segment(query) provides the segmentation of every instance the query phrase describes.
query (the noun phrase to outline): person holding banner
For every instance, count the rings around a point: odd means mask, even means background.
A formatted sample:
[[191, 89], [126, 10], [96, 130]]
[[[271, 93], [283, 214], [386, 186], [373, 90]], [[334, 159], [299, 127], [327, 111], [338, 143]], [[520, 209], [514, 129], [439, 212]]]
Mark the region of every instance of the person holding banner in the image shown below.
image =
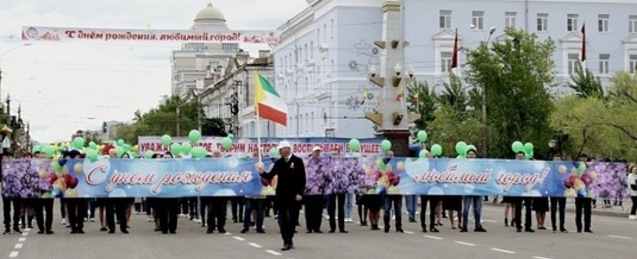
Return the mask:
[[[474, 232], [486, 232], [486, 230], [482, 227], [481, 222], [481, 215], [484, 197], [480, 196], [473, 195], [469, 196], [463, 196], [463, 200], [464, 208], [463, 206], [462, 227], [460, 232], [467, 232], [468, 219], [471, 206], [473, 206], [473, 209], [475, 225]], [[467, 158], [474, 160], [477, 158], [476, 149], [470, 148], [467, 153]]]
[[[346, 163], [346, 161], [341, 158], [340, 153], [337, 152], [331, 159], [331, 176], [329, 177], [331, 180], [326, 189], [328, 196], [327, 206], [329, 218], [330, 229], [329, 233], [336, 233], [336, 222], [338, 219], [338, 228], [340, 233], [349, 233], [345, 229], [345, 205], [346, 195], [348, 192], [346, 184], [348, 180], [351, 168]], [[338, 215], [335, 214], [338, 209]]]
[[[106, 220], [109, 234], [115, 233], [116, 219], [119, 224], [121, 233], [128, 234], [126, 213], [128, 206], [128, 202], [129, 198], [108, 198], [105, 210], [106, 210]], [[131, 157], [127, 154], [123, 154], [121, 158], [123, 159]]]
[[[578, 197], [575, 198], [576, 214], [576, 222], [577, 232], [580, 233], [582, 232], [582, 213], [584, 217], [584, 232], [589, 233], [594, 233], [591, 229], [591, 214], [592, 198], [586, 197], [580, 197], [578, 193]], [[590, 160], [586, 154], [582, 154], [579, 158], [580, 163], [586, 163]]]
[[[177, 225], [178, 225], [179, 202], [179, 198], [158, 198], [155, 200], [156, 204], [160, 228], [163, 235], [168, 233], [172, 234], [176, 234]], [[163, 157], [165, 159], [174, 159], [174, 156], [170, 152], [166, 152]]]
[[[68, 217], [70, 225], [71, 230], [71, 234], [84, 234], [83, 228], [84, 226], [84, 219], [88, 211], [86, 199], [84, 198], [65, 198], [68, 212]], [[68, 159], [77, 159], [81, 158], [80, 152], [76, 150], [72, 150], [68, 152]]]
[[637, 214], [636, 216], [637, 210], [637, 165], [632, 164], [634, 165], [631, 165], [629, 171], [628, 170], [629, 175], [627, 177], [627, 182], [632, 203], [632, 206], [630, 212], [629, 219], [633, 220], [637, 220]]
[[[532, 212], [531, 208], [532, 204], [532, 198], [514, 197], [513, 202], [515, 205], [515, 224], [517, 232], [521, 232], [522, 228], [521, 224], [522, 210], [523, 205], [525, 209], [525, 222], [524, 227], [526, 232], [532, 233], [535, 232], [532, 228]], [[526, 157], [524, 152], [518, 152], [516, 155], [516, 160], [525, 161]]]
[[[36, 223], [39, 229], [38, 234], [55, 234], [52, 230], [53, 216], [53, 212], [54, 198], [41, 198], [39, 199], [35, 199], [35, 211]], [[35, 151], [34, 155], [36, 159], [45, 159], [44, 154]], [[41, 193], [45, 190], [41, 190]]]
[[[551, 220], [553, 233], [557, 232], [557, 228], [556, 224], [557, 222], [556, 218], [556, 214], [558, 210], [559, 205], [559, 227], [560, 225], [559, 231], [563, 233], [568, 233], [564, 225], [565, 219], [566, 197], [550, 197], [550, 206]], [[556, 153], [553, 158], [553, 161], [557, 162], [561, 162], [562, 158], [560, 154]]]
[[269, 173], [265, 173], [264, 169], [262, 164], [258, 164], [257, 168], [263, 179], [271, 180], [274, 176], [278, 176], [278, 183], [276, 189], [276, 200], [279, 212], [278, 220], [284, 245], [281, 249], [283, 252], [294, 248], [293, 238], [299, 214], [299, 203], [302, 202], [306, 183], [306, 177], [305, 168], [302, 159], [292, 154], [290, 142], [285, 141], [281, 141], [278, 147], [281, 157], [274, 164], [273, 168]]
[[[11, 186], [11, 182], [6, 175], [5, 168], [4, 164], [13, 159], [10, 154], [3, 154], [2, 159], [3, 164], [2, 169], [2, 191], [3, 213], [5, 229], [2, 235], [11, 234], [11, 224], [12, 214], [13, 214], [13, 230], [17, 233], [22, 233], [19, 227], [20, 213], [20, 203], [18, 197], [18, 189]], [[11, 212], [11, 208], [13, 204], [13, 213]]]
[[325, 196], [323, 195], [325, 188], [325, 170], [327, 165], [321, 157], [321, 148], [315, 145], [310, 158], [305, 166], [307, 175], [306, 174], [307, 183], [304, 200], [305, 214], [307, 233], [324, 233], [320, 230], [322, 221], [322, 215], [324, 206]]
[[[395, 225], [397, 233], [404, 233], [404, 230], [402, 228], [402, 204], [403, 196], [399, 195], [385, 194], [383, 199], [384, 221], [384, 229], [385, 233], [388, 233], [391, 227], [390, 220], [393, 206], [393, 212], [395, 216]], [[386, 158], [394, 158], [394, 152], [390, 150], [386, 152]]]
[[[217, 229], [219, 233], [224, 234], [226, 233], [225, 227], [227, 204], [227, 199], [224, 197], [207, 197], [208, 207], [207, 229], [206, 233], [210, 234], [214, 233], [214, 230]], [[221, 150], [214, 150], [213, 154], [213, 158], [217, 159], [221, 159], [222, 155]]]

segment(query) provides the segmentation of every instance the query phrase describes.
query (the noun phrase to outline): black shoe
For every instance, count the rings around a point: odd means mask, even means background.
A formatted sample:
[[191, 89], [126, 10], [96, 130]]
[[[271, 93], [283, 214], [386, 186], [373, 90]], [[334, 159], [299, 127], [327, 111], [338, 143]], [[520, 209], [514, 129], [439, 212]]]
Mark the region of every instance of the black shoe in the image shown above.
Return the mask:
[[404, 233], [404, 230], [401, 228], [400, 228], [395, 231], [398, 233]]
[[411, 223], [415, 223], [418, 222], [414, 219], [409, 219], [409, 222]]
[[338, 232], [343, 233], [349, 233], [349, 232], [345, 230], [341, 230]]
[[327, 233], [335, 233], [335, 230], [331, 230]]
[[423, 233], [427, 233], [427, 231], [426, 227], [423, 227], [422, 230]]
[[43, 234], [46, 232], [44, 230], [40, 230], [36, 233], [39, 234]]
[[[99, 231], [104, 232], [109, 230], [105, 227], [103, 227], [99, 229], [101, 230]], [[155, 229], [155, 231], [158, 231], [158, 229]]]
[[222, 234], [224, 234], [228, 232], [224, 229], [219, 229], [218, 232]]
[[314, 233], [321, 234], [324, 232], [320, 230], [314, 230]]
[[521, 228], [517, 228], [516, 232], [520, 233], [522, 230]]
[[438, 229], [434, 227], [430, 227], [430, 232], [435, 233], [439, 232], [439, 230]]
[[384, 230], [385, 233], [388, 233], [390, 229], [391, 228], [387, 228], [387, 226]]
[[591, 229], [587, 229], [583, 232], [590, 233], [594, 233]]
[[22, 232], [19, 227], [14, 227], [13, 230], [14, 232], [19, 233], [21, 234]]
[[115, 230], [110, 230], [109, 229], [108, 234], [114, 234], [115, 232]]
[[121, 229], [121, 232], [124, 234], [129, 234], [129, 231], [126, 229]]
[[367, 222], [362, 222], [361, 221], [360, 226], [368, 226]]
[[313, 230], [307, 230], [306, 233], [309, 234], [313, 233]]
[[505, 227], [508, 227], [508, 219], [506, 218], [505, 217], [504, 222]]
[[266, 232], [262, 229], [260, 230], [255, 231], [260, 234], [265, 234]]
[[244, 234], [248, 232], [249, 230], [249, 228], [243, 228], [241, 231], [242, 234]]
[[77, 231], [74, 229], [72, 229], [70, 233], [71, 234], [77, 234]]
[[533, 233], [535, 232], [536, 231], [531, 228], [525, 228], [525, 232], [532, 233]]
[[159, 227], [155, 227], [154, 231], [158, 231], [156, 232], [161, 231], [163, 232], [161, 228]]
[[474, 231], [475, 232], [487, 232], [486, 229], [485, 229], [481, 226], [479, 226], [475, 228]]
[[169, 231], [170, 234], [176, 234], [176, 231]]
[[55, 233], [51, 230], [46, 230], [45, 233], [48, 235], [53, 234]]
[[163, 235], [164, 234], [168, 234], [168, 231], [161, 231]]
[[462, 227], [461, 229], [460, 227], [460, 232], [468, 232], [468, 229], [466, 227]]
[[206, 232], [206, 234], [212, 234], [215, 232], [212, 230], [208, 229]]
[[568, 233], [568, 231], [564, 228], [563, 228], [559, 230], [561, 231], [559, 232], [564, 233]]
[[281, 249], [281, 251], [287, 251], [291, 249], [292, 249], [291, 245], [287, 244], [285, 244]]

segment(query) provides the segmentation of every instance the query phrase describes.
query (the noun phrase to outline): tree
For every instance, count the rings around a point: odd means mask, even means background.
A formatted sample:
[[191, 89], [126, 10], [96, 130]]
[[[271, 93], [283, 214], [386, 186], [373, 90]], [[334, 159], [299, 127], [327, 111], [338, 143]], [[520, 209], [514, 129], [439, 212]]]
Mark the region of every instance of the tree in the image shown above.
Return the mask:
[[[501, 42], [495, 42], [490, 45], [482, 44], [477, 49], [463, 49], [467, 56], [466, 71], [466, 81], [477, 89], [473, 93], [486, 90], [486, 105], [487, 109], [489, 134], [488, 147], [488, 156], [493, 158], [512, 157], [512, 153], [510, 149], [511, 143], [516, 140], [538, 144], [547, 142], [550, 137], [549, 118], [553, 105], [547, 88], [553, 86], [554, 72], [554, 66], [551, 57], [555, 48], [554, 43], [551, 39], [539, 41], [536, 35], [513, 29], [506, 29], [506, 34], [508, 39]], [[538, 149], [535, 153], [541, 155], [544, 150]]]
[[571, 77], [572, 82], [567, 85], [576, 92], [577, 96], [584, 98], [593, 97], [601, 99], [599, 100], [604, 100], [604, 91], [601, 82], [600, 78], [596, 76], [588, 69], [584, 69], [580, 63], [576, 61], [575, 73]]
[[564, 154], [570, 157], [578, 157], [581, 153], [592, 154], [607, 154], [609, 146], [621, 145], [613, 135], [615, 133], [613, 129], [604, 124], [608, 113], [608, 109], [603, 101], [596, 97], [591, 97], [583, 98], [578, 95], [572, 95], [557, 100], [555, 112], [551, 116], [551, 127], [557, 131], [561, 131], [568, 128], [570, 132], [569, 139], [569, 145], [562, 150]]
[[436, 103], [436, 99], [437, 97], [434, 91], [429, 86], [427, 82], [418, 82], [413, 84], [412, 84], [407, 87], [408, 93], [407, 97], [408, 109], [410, 113], [416, 113], [422, 116], [421, 118], [415, 121], [416, 127], [421, 130], [428, 130], [427, 126], [434, 118], [434, 114]]
[[215, 118], [211, 119], [204, 119], [202, 123], [202, 134], [206, 136], [227, 136], [228, 132], [227, 134], [224, 129], [225, 129], [224, 121], [218, 118]]
[[455, 144], [459, 141], [464, 141], [470, 144], [476, 144], [481, 143], [484, 138], [483, 136], [484, 128], [482, 121], [478, 113], [471, 110], [459, 111], [455, 109], [455, 107], [448, 105], [441, 105], [434, 113], [435, 119], [430, 123], [429, 128], [431, 141], [428, 143], [435, 143], [443, 146], [444, 155], [448, 157], [455, 157]]
[[634, 119], [637, 118], [637, 75], [631, 75], [625, 72], [619, 72], [612, 77], [612, 84], [609, 90], [609, 101], [610, 111], [608, 115], [610, 118], [608, 125], [616, 129], [631, 140], [633, 145], [637, 142], [637, 121]]

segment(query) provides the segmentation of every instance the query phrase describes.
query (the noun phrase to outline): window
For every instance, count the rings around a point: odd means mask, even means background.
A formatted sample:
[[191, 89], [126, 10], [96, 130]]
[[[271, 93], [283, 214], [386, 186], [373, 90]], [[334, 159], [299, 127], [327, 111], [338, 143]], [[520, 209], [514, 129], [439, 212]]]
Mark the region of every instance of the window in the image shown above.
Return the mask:
[[537, 16], [537, 31], [541, 32], [545, 32], [548, 31], [548, 14], [546, 13], [539, 13]]
[[632, 74], [636, 74], [637, 72], [637, 54], [631, 54], [629, 57], [629, 72]]
[[505, 27], [508, 28], [516, 28], [516, 19], [517, 13], [515, 12], [506, 12], [505, 15]]
[[578, 31], [578, 14], [568, 14], [567, 17], [567, 31], [570, 32]]
[[440, 72], [445, 73], [450, 72], [451, 70], [452, 52], [441, 52], [440, 56], [441, 58], [441, 63]]
[[323, 31], [323, 41], [326, 42], [327, 40], [327, 24], [324, 24]]
[[227, 51], [238, 51], [238, 44], [236, 43], [222, 43], [222, 50]]
[[599, 74], [603, 74], [605, 75], [610, 74], [610, 54], [600, 54], [599, 57]]
[[484, 29], [484, 11], [473, 11], [472, 14], [472, 25], [476, 26], [475, 27], [475, 29], [482, 30]]
[[451, 28], [451, 15], [452, 11], [450, 10], [441, 10], [440, 13], [439, 21], [439, 25], [440, 29], [447, 29]]
[[601, 32], [609, 32], [609, 15], [607, 14], [600, 14], [598, 17], [598, 31]]
[[311, 41], [310, 44], [310, 58], [312, 58], [313, 60], [314, 46], [313, 41]]
[[322, 43], [321, 39], [320, 28], [317, 28], [317, 39], [320, 45], [321, 41]]
[[629, 18], [629, 33], [637, 33], [637, 15], [630, 15]]
[[569, 54], [568, 55], [568, 74], [574, 74], [577, 64], [579, 61], [579, 54], [571, 53]]
[[330, 34], [331, 39], [335, 38], [334, 37], [335, 29], [335, 24], [334, 19], [331, 19], [331, 23]]

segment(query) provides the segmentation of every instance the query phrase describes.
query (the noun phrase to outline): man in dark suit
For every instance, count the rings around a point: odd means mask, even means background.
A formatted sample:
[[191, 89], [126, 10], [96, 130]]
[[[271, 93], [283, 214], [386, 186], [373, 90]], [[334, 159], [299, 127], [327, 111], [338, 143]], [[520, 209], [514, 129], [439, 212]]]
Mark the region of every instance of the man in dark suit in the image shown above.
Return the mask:
[[[524, 231], [527, 232], [532, 233], [536, 232], [532, 228], [532, 212], [531, 208], [532, 203], [532, 199], [525, 197], [514, 197], [513, 199], [515, 206], [515, 222], [511, 222], [515, 224], [517, 232], [522, 232], [522, 212], [523, 206], [525, 209], [525, 216]], [[516, 155], [516, 160], [525, 161], [525, 156], [524, 152], [518, 152]]]
[[[576, 213], [576, 222], [577, 232], [580, 233], [582, 232], [582, 214], [584, 218], [584, 232], [589, 233], [594, 233], [591, 229], [591, 212], [592, 198], [586, 197], [587, 196], [582, 197], [578, 195], [575, 199]], [[591, 162], [586, 154], [582, 154], [579, 158], [580, 163], [584, 163]]]
[[262, 165], [257, 166], [258, 170], [262, 177], [269, 180], [278, 175], [278, 183], [276, 189], [276, 200], [279, 212], [278, 219], [282, 238], [284, 244], [281, 250], [286, 251], [294, 248], [293, 239], [297, 221], [298, 223], [300, 201], [302, 201], [306, 183], [306, 177], [305, 168], [302, 160], [298, 157], [292, 154], [290, 142], [282, 141], [278, 146], [281, 158], [275, 162], [273, 168], [269, 173], [265, 173]]

